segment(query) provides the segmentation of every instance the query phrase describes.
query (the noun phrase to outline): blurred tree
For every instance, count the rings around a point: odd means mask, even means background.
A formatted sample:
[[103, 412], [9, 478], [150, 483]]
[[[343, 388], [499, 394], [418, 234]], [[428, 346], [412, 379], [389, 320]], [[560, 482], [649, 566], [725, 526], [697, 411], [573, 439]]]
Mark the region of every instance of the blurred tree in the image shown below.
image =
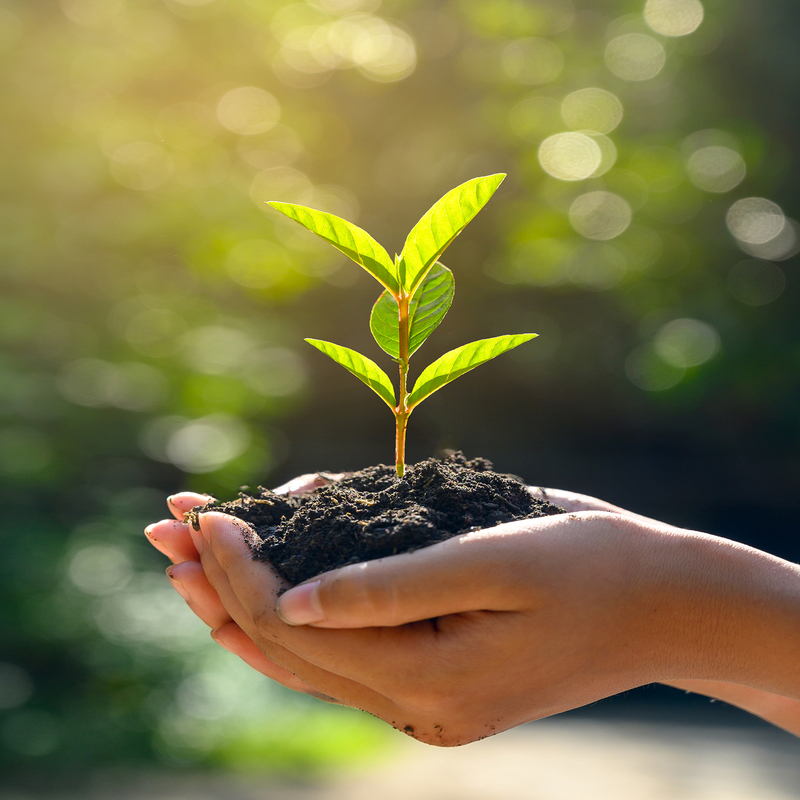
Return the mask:
[[[368, 277], [264, 205], [270, 199], [305, 203], [356, 221], [392, 249], [429, 204], [457, 182], [489, 172], [509, 172], [501, 193], [448, 254], [460, 291], [446, 329], [431, 338], [431, 353], [509, 328], [537, 330], [542, 337], [471, 378], [457, 397], [440, 393], [419, 411], [410, 447], [412, 459], [454, 445], [533, 480], [593, 493], [675, 522], [737, 536], [796, 557], [790, 521], [798, 486], [800, 318], [797, 313], [800, 198], [795, 182], [798, 10], [786, 0], [761, 5], [752, 0], [455, 0], [446, 4], [416, 0], [65, 0], [47, 5], [1, 0], [0, 56], [4, 117], [0, 171], [0, 467], [5, 557], [0, 565], [0, 740], [5, 774], [44, 762], [64, 769], [158, 757], [177, 763], [256, 761], [279, 768], [331, 758], [373, 736], [370, 720], [336, 714], [338, 749], [325, 712], [278, 691], [216, 651], [160, 577], [161, 563], [140, 536], [143, 525], [164, 514], [163, 495], [184, 486], [231, 494], [242, 482], [275, 482], [298, 472], [359, 467], [391, 458], [391, 417], [300, 341], [318, 335], [361, 348], [370, 338], [350, 299], [362, 309], [376, 291]], [[276, 735], [276, 721], [304, 736]]]

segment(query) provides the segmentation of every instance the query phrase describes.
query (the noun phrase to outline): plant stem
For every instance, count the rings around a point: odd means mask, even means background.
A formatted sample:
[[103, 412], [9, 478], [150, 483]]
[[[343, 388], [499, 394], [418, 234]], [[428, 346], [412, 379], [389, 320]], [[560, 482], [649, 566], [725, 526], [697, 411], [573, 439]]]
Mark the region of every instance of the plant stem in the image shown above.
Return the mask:
[[398, 405], [395, 410], [396, 426], [396, 452], [395, 457], [397, 476], [403, 477], [405, 470], [405, 449], [406, 433], [408, 417], [410, 413], [406, 404], [408, 394], [407, 389], [407, 378], [409, 362], [409, 307], [410, 299], [402, 293], [397, 299], [399, 319], [399, 346], [398, 350], [399, 376], [399, 396]]

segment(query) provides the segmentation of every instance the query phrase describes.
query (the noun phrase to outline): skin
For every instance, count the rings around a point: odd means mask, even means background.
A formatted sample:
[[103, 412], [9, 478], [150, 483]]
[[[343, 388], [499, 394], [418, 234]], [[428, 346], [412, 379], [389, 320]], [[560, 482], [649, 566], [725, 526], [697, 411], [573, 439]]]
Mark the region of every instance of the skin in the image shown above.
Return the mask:
[[[419, 551], [338, 569], [283, 593], [288, 587], [267, 565], [253, 560], [241, 534], [244, 523], [214, 511], [200, 516], [200, 533], [181, 522], [184, 513], [207, 499], [187, 492], [168, 499], [174, 518], [148, 526], [149, 540], [174, 563], [166, 573], [196, 615], [211, 628], [213, 639], [257, 670], [294, 690], [366, 710], [421, 741], [446, 746], [463, 744], [529, 721], [568, 710], [647, 683], [660, 682], [730, 702], [800, 736], [800, 567], [735, 542], [649, 520], [595, 499], [556, 490], [532, 489], [567, 510], [563, 515], [512, 523], [454, 538]], [[319, 476], [303, 476], [280, 489], [297, 493], [309, 489]]]

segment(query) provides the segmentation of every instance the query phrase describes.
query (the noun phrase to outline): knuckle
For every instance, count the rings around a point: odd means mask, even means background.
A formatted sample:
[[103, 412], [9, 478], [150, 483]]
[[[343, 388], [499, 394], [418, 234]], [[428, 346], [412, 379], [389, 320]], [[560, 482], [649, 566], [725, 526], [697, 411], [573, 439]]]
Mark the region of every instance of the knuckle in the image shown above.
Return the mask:
[[328, 581], [324, 581], [320, 587], [320, 599], [323, 609], [334, 612], [339, 609], [347, 609], [349, 615], [355, 615], [361, 621], [367, 624], [374, 620], [384, 625], [391, 622], [386, 615], [391, 616], [392, 610], [396, 605], [395, 592], [390, 582], [381, 578], [368, 568], [368, 562], [349, 568], [344, 568], [339, 575]]
[[264, 636], [268, 636], [272, 640], [276, 639], [274, 632], [279, 622], [277, 616], [273, 607], [267, 604], [262, 604], [253, 609], [250, 613], [253, 625], [258, 632]]

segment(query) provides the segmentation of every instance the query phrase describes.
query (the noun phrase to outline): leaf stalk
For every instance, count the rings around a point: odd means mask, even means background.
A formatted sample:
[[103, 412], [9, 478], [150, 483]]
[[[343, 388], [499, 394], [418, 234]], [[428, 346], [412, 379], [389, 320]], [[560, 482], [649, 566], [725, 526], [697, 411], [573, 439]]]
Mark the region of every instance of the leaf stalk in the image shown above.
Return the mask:
[[398, 345], [399, 381], [398, 404], [394, 412], [396, 420], [396, 443], [395, 464], [398, 477], [403, 477], [405, 470], [405, 450], [407, 423], [410, 412], [407, 406], [407, 380], [410, 356], [409, 350], [410, 328], [409, 312], [410, 298], [404, 291], [397, 297], [398, 311]]
[[373, 390], [393, 412], [396, 422], [396, 470], [399, 477], [405, 474], [406, 431], [409, 415], [419, 403], [466, 372], [535, 337], [532, 333], [501, 336], [472, 342], [445, 353], [422, 371], [409, 393], [407, 385], [410, 358], [444, 318], [453, 299], [454, 283], [452, 272], [438, 261], [442, 253], [491, 197], [505, 176], [498, 174], [472, 179], [450, 191], [428, 210], [410, 232], [400, 254], [392, 261], [384, 248], [362, 229], [332, 214], [293, 204], [274, 201], [271, 206], [313, 232], [345, 254], [375, 278], [384, 288], [370, 314], [370, 329], [377, 343], [399, 366], [399, 390], [396, 394], [390, 377], [370, 359], [351, 349], [323, 340], [305, 339], [312, 345], [333, 359]]

